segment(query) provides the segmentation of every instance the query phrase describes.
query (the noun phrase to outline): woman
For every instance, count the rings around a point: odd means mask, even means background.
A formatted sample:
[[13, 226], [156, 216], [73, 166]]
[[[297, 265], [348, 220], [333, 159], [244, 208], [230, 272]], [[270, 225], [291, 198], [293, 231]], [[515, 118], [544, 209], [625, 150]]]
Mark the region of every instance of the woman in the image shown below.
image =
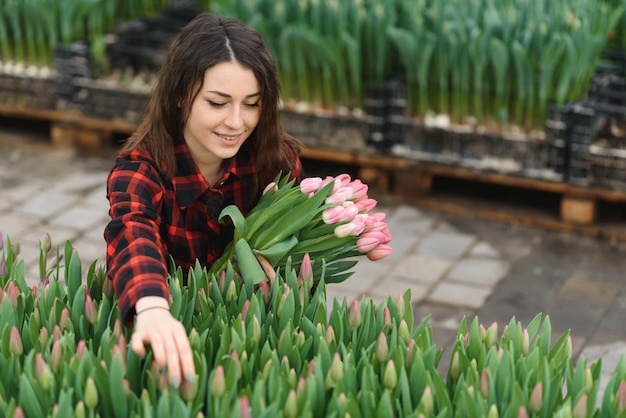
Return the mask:
[[232, 225], [218, 223], [218, 216], [224, 207], [234, 203], [245, 215], [255, 205], [264, 187], [280, 172], [289, 172], [298, 180], [302, 172], [298, 155], [302, 144], [282, 131], [279, 116], [279, 83], [274, 62], [258, 33], [234, 18], [225, 18], [206, 13], [198, 16], [183, 28], [171, 45], [161, 69], [145, 117], [120, 153], [109, 176], [107, 196], [109, 200], [111, 220], [105, 230], [108, 275], [119, 299], [119, 308], [126, 324], [135, 325], [130, 346], [139, 355], [145, 355], [144, 343], [151, 345], [155, 360], [163, 369], [167, 368], [172, 386], [179, 386], [182, 378], [192, 381], [195, 373], [190, 346], [184, 327], [170, 315], [166, 281], [170, 256], [177, 265], [187, 269], [199, 261], [207, 268], [219, 257], [232, 237]]

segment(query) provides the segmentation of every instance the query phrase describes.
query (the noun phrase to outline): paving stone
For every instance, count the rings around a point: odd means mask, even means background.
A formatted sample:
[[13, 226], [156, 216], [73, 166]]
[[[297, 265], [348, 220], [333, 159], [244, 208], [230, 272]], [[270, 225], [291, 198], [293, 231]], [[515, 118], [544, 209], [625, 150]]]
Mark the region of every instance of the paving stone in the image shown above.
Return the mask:
[[385, 280], [390, 270], [390, 265], [387, 261], [388, 258], [374, 262], [362, 257], [352, 270], [354, 274], [343, 282], [334, 284], [333, 285], [343, 288], [355, 289], [354, 291], [365, 294], [374, 285]]
[[83, 237], [87, 238], [94, 241], [104, 241], [104, 230], [106, 226], [107, 222], [102, 222], [97, 224], [92, 227], [86, 229], [83, 233]]
[[35, 216], [41, 219], [47, 219], [64, 210], [68, 209], [77, 204], [80, 200], [78, 196], [71, 196], [60, 194], [55, 190], [47, 190], [37, 194], [26, 201], [16, 209], [23, 213]]
[[436, 231], [425, 236], [421, 241], [417, 249], [418, 253], [426, 255], [433, 255], [445, 258], [457, 258], [465, 254], [468, 249], [475, 240], [474, 236], [451, 231]]
[[50, 218], [50, 224], [61, 227], [73, 228], [79, 230], [86, 230], [91, 228], [95, 228], [103, 224], [103, 219], [108, 216], [107, 214], [102, 212], [102, 210], [94, 207], [80, 204], [82, 205], [74, 206]]
[[481, 307], [491, 293], [491, 288], [478, 287], [454, 282], [445, 281], [437, 285], [427, 299], [431, 302], [446, 304], [476, 309]]
[[33, 229], [39, 230], [38, 225], [41, 225], [39, 219], [19, 213], [11, 213], [7, 214], [0, 214], [0, 231], [6, 239], [7, 235], [15, 242], [23, 239], [23, 235]]
[[405, 233], [391, 231], [392, 235], [392, 239], [389, 245], [393, 248], [393, 252], [383, 260], [388, 263], [395, 263], [399, 261], [406, 255], [414, 252], [415, 249], [420, 241], [419, 235], [415, 234], [403, 234]]
[[460, 260], [447, 276], [447, 280], [461, 281], [475, 284], [481, 286], [492, 287], [499, 282], [501, 278], [505, 275], [509, 268], [508, 263], [490, 258], [474, 257]]
[[610, 303], [614, 299], [621, 288], [621, 284], [603, 281], [588, 277], [575, 276], [568, 279], [559, 291], [558, 296], [563, 299], [577, 301], [582, 299], [590, 302], [594, 302], [602, 304]]
[[487, 257], [491, 257], [496, 258], [500, 256], [500, 253], [492, 246], [486, 242], [479, 242], [472, 248], [469, 254], [472, 256]]
[[434, 256], [426, 256], [422, 254], [413, 254], [405, 256], [402, 260], [400, 260], [390, 274], [411, 281], [429, 284], [435, 283], [443, 277], [444, 273], [450, 269], [453, 263], [452, 260]]
[[15, 204], [21, 203], [32, 197], [36, 196], [44, 191], [48, 185], [44, 180], [36, 180], [26, 183], [8, 184], [3, 184], [2, 193], [4, 201], [5, 198]]
[[[56, 186], [57, 190], [63, 193], [72, 194], [78, 193], [84, 195], [88, 194], [94, 190], [101, 190], [102, 186], [106, 186], [107, 172], [95, 172], [95, 173], [80, 171], [76, 171], [65, 176]], [[102, 197], [107, 196], [104, 193]]]

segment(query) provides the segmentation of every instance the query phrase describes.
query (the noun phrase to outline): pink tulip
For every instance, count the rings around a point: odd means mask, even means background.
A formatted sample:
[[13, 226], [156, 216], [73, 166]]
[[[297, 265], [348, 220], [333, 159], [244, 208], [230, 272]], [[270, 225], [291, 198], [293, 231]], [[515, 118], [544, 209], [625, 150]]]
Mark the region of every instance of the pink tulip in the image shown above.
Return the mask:
[[361, 212], [362, 211], [368, 213], [376, 206], [377, 202], [375, 199], [370, 198], [366, 198], [366, 199], [359, 200], [355, 202], [355, 203]]
[[324, 223], [329, 224], [334, 224], [342, 221], [345, 209], [341, 206], [333, 206], [323, 211], [322, 216]]
[[344, 210], [343, 215], [341, 221], [351, 221], [355, 219], [359, 213], [359, 211], [356, 205], [351, 201], [347, 201], [343, 202], [342, 206]]
[[360, 237], [356, 242], [359, 252], [363, 254], [367, 254], [375, 248], [380, 244], [379, 238], [372, 236], [366, 236], [364, 237]]
[[328, 197], [325, 201], [325, 203], [342, 203], [352, 198], [353, 196], [353, 191], [352, 189], [345, 187], [347, 188], [341, 188], [339, 189]]
[[357, 236], [364, 230], [364, 225], [354, 222], [351, 222], [337, 226], [334, 230], [334, 235], [338, 238], [343, 238], [349, 236]]
[[619, 414], [623, 413], [626, 409], [626, 382], [622, 381], [621, 381], [617, 391], [617, 413]]
[[7, 267], [6, 262], [4, 259], [0, 259], [0, 277], [5, 277], [8, 275], [8, 271]]
[[352, 180], [349, 174], [345, 173], [342, 173], [335, 177], [336, 181], [339, 181], [342, 187], [344, 187], [348, 186], [351, 182]]
[[12, 355], [16, 356], [20, 356], [23, 352], [23, 345], [20, 333], [16, 326], [12, 326], [10, 333], [9, 340], [9, 351]]
[[300, 183], [300, 188], [303, 193], [308, 194], [317, 192], [321, 188], [322, 184], [322, 179], [319, 177], [310, 177], [308, 178], [304, 178]]
[[351, 327], [356, 327], [360, 325], [362, 321], [362, 317], [360, 308], [360, 304], [358, 299], [354, 299], [349, 309], [349, 323]]
[[353, 197], [357, 199], [358, 200], [367, 198], [368, 186], [358, 179], [353, 180], [351, 183], [347, 186], [353, 189]]
[[313, 274], [312, 265], [309, 253], [305, 253], [303, 257], [298, 276], [303, 282], [305, 282], [312, 279], [313, 278]]
[[386, 257], [392, 253], [393, 252], [392, 248], [387, 245], [383, 244], [379, 244], [378, 246], [366, 254], [367, 258], [372, 261], [376, 261]]
[[368, 226], [372, 226], [381, 224], [385, 224], [386, 220], [386, 214], [383, 212], [376, 212], [372, 213], [369, 213], [368, 222]]
[[274, 193], [278, 191], [278, 187], [275, 182], [272, 181], [265, 187], [262, 193], [264, 195], [269, 192], [272, 191], [272, 193]]
[[93, 300], [89, 294], [86, 294], [85, 299], [85, 317], [90, 324], [94, 324], [97, 322], [97, 318], [98, 314], [94, 303]]
[[11, 304], [14, 308], [17, 306], [17, 300], [21, 292], [20, 291], [13, 281], [10, 281], [8, 285], [7, 289], [5, 293], [9, 300]]

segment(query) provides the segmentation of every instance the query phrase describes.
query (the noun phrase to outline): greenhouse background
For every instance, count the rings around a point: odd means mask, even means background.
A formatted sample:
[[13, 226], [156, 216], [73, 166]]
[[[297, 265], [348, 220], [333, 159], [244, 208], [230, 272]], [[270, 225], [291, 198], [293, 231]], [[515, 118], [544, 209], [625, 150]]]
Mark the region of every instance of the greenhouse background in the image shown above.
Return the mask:
[[625, 0], [486, 0], [478, 1], [456, 0], [289, 0], [281, 1], [259, 0], [75, 0], [0, 0], [0, 72], [1, 104], [14, 107], [54, 109], [79, 114], [94, 120], [127, 123], [125, 130], [129, 132], [141, 116], [167, 45], [180, 27], [198, 13], [208, 11], [239, 18], [259, 30], [275, 58], [282, 82], [285, 127], [309, 146], [332, 151], [384, 155], [538, 179], [613, 189], [626, 189], [623, 142], [626, 125], [623, 108], [626, 95], [624, 55], [626, 40]]

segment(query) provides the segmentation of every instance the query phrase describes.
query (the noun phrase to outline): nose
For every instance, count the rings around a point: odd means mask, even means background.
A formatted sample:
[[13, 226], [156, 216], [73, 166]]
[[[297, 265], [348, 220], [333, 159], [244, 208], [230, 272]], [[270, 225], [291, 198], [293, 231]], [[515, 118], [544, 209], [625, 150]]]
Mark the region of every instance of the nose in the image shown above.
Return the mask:
[[237, 130], [243, 126], [243, 122], [241, 110], [239, 106], [231, 106], [227, 115], [224, 121], [224, 125], [230, 129]]

